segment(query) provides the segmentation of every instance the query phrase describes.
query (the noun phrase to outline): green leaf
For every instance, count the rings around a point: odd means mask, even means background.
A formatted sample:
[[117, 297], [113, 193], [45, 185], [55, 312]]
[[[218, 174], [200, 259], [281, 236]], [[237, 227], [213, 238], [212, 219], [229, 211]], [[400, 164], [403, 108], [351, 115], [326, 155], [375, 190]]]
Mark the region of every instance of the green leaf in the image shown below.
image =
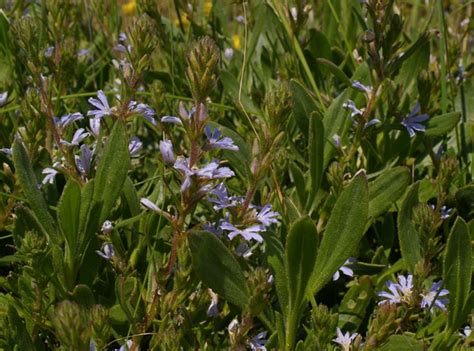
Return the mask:
[[28, 331], [25, 324], [24, 320], [20, 318], [16, 309], [12, 306], [8, 304], [8, 316], [9, 324], [8, 322], [9, 329], [9, 333], [11, 334], [18, 346], [18, 350], [35, 350], [32, 340]]
[[368, 218], [368, 188], [367, 179], [365, 173], [359, 172], [351, 182], [347, 188], [345, 188], [337, 200], [329, 218], [318, 253], [313, 276], [311, 280], [311, 293], [316, 293], [330, 280], [332, 276], [355, 251], [360, 240], [364, 234], [366, 225]]
[[391, 168], [385, 171], [373, 181], [369, 183], [369, 217], [376, 218], [388, 210], [389, 210], [393, 203], [397, 201], [405, 192], [409, 184], [411, 179], [409, 171], [406, 167], [399, 167]]
[[299, 201], [301, 205], [300, 207], [303, 207], [306, 202], [307, 198], [307, 191], [305, 186], [306, 182], [303, 173], [298, 166], [296, 162], [294, 162], [294, 161], [290, 163], [290, 169], [293, 182], [294, 187], [295, 186]]
[[59, 203], [58, 210], [59, 223], [66, 240], [70, 247], [75, 247], [77, 242], [79, 226], [79, 222], [81, 199], [81, 190], [77, 182], [69, 179], [64, 189]]
[[299, 313], [300, 306], [304, 303], [309, 281], [315, 265], [318, 240], [316, 228], [312, 220], [308, 217], [303, 217], [294, 223], [291, 227], [287, 238], [286, 251], [286, 258], [288, 282], [290, 302], [290, 309]]
[[456, 127], [460, 120], [461, 115], [460, 112], [452, 112], [433, 117], [428, 120], [426, 124], [426, 130], [424, 134], [429, 137], [441, 136], [448, 133]]
[[323, 122], [325, 134], [327, 138], [325, 147], [324, 152], [324, 167], [327, 165], [333, 154], [335, 150], [334, 146], [332, 144], [331, 139], [334, 135], [338, 135], [342, 138], [344, 135], [348, 125], [349, 121], [347, 117], [349, 113], [341, 106], [350, 98], [350, 89], [347, 89], [337, 97], [332, 103], [328, 109], [324, 116]]
[[140, 202], [134, 185], [131, 179], [127, 176], [122, 189], [122, 195], [125, 203], [126, 203], [131, 216], [136, 216], [140, 214], [141, 212], [140, 206]]
[[20, 184], [33, 212], [38, 220], [41, 226], [53, 242], [60, 243], [61, 241], [56, 224], [48, 209], [47, 203], [38, 187], [38, 183], [35, 176], [26, 150], [22, 142], [19, 138], [16, 138], [13, 147], [13, 158], [16, 174], [19, 180]]
[[128, 139], [124, 123], [120, 121], [116, 121], [112, 131], [107, 141], [98, 165], [95, 181], [93, 201], [101, 205], [100, 215], [96, 214], [99, 218], [99, 224], [103, 223], [107, 218], [111, 210], [120, 194], [128, 172], [129, 164]]
[[413, 209], [418, 203], [418, 193], [419, 183], [417, 182], [410, 187], [402, 202], [399, 214], [397, 219], [399, 243], [401, 254], [409, 266], [411, 272], [413, 272], [415, 266], [421, 259], [420, 248], [421, 250], [419, 235], [412, 221], [413, 213]]
[[310, 196], [309, 197], [310, 203], [314, 202], [314, 198], [321, 184], [324, 173], [324, 167], [323, 163], [324, 159], [324, 147], [325, 141], [324, 126], [320, 117], [315, 113], [311, 114], [310, 124], [309, 147], [309, 164], [311, 180], [309, 192]]
[[417, 340], [410, 336], [406, 335], [393, 335], [388, 338], [388, 342], [376, 349], [382, 351], [421, 351], [425, 349], [422, 342]]
[[459, 189], [455, 194], [456, 202], [456, 208], [460, 215], [467, 221], [474, 219], [474, 185], [471, 184]]
[[467, 312], [464, 308], [471, 289], [472, 268], [471, 263], [471, 242], [470, 237], [466, 223], [459, 217], [458, 217], [450, 233], [448, 240], [444, 259], [443, 272], [444, 283], [449, 292], [449, 303], [448, 326], [452, 332], [456, 331], [465, 321]]
[[284, 319], [287, 318], [289, 302], [289, 297], [288, 286], [289, 286], [285, 263], [285, 254], [283, 246], [275, 235], [267, 235], [265, 238], [266, 253], [269, 255], [267, 259], [273, 271], [275, 283], [276, 292]]
[[220, 76], [220, 80], [222, 83], [226, 92], [234, 102], [234, 104], [240, 108], [244, 107], [243, 108], [246, 112], [257, 115], [261, 115], [262, 113], [256, 105], [246, 93], [242, 91], [240, 94], [240, 102], [239, 99], [239, 83], [236, 79], [230, 72], [226, 71], [222, 71]]
[[233, 255], [225, 245], [214, 235], [208, 232], [201, 231], [199, 232], [193, 232], [189, 239], [192, 255], [194, 269], [197, 275], [207, 286], [233, 304], [243, 309], [248, 305], [250, 294], [243, 272], [239, 264]]
[[322, 58], [317, 58], [316, 61], [320, 64], [324, 65], [325, 67], [329, 69], [330, 72], [342, 82], [346, 85], [350, 87], [351, 86], [351, 82], [349, 78], [347, 76], [337, 65], [330, 61], [326, 59]]
[[374, 294], [372, 281], [369, 276], [362, 276], [352, 285], [344, 296], [339, 308], [339, 320], [338, 325], [341, 330], [358, 330], [367, 313], [367, 310]]
[[310, 121], [310, 117], [313, 112], [318, 110], [317, 104], [312, 96], [308, 91], [302, 84], [295, 80], [290, 80], [290, 90], [292, 95], [293, 105], [293, 113], [296, 123], [301, 131], [305, 136], [308, 136], [308, 132]]

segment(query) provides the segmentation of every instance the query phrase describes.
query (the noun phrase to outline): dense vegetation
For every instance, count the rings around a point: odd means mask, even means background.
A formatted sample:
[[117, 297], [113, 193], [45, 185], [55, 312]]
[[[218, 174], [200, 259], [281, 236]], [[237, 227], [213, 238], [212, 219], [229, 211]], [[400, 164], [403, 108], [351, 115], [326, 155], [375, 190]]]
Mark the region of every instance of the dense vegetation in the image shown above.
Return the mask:
[[308, 0], [203, 1], [0, 0], [0, 350], [222, 350], [434, 350], [471, 349], [474, 300], [472, 285], [474, 218], [473, 154], [474, 120], [472, 1]]

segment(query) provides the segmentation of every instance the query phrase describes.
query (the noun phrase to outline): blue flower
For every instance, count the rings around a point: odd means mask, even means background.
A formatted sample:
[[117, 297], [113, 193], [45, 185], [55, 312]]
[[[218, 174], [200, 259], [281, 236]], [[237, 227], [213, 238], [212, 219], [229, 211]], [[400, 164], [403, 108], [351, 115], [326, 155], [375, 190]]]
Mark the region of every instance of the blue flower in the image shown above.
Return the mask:
[[139, 138], [137, 137], [132, 137], [132, 138], [129, 143], [128, 148], [129, 153], [131, 157], [137, 156], [141, 150], [143, 146], [143, 144]]
[[406, 277], [402, 275], [398, 275], [398, 283], [394, 283], [388, 280], [386, 284], [391, 293], [383, 291], [378, 293], [378, 296], [386, 298], [384, 300], [380, 301], [378, 305], [385, 303], [390, 303], [395, 304], [403, 302], [410, 302], [411, 297], [413, 288], [413, 276], [409, 275]]
[[242, 236], [246, 241], [255, 240], [260, 243], [263, 243], [263, 238], [259, 233], [265, 230], [265, 227], [258, 225], [254, 225], [246, 228], [240, 229], [237, 228], [232, 224], [228, 222], [223, 222], [220, 227], [223, 230], [230, 231], [227, 237], [231, 240], [238, 235]]
[[352, 82], [352, 87], [362, 92], [366, 92], [364, 93], [369, 94], [372, 92], [372, 88], [371, 86], [367, 86], [356, 80]]
[[0, 148], [0, 153], [3, 153], [8, 156], [12, 156], [12, 148]]
[[80, 142], [81, 142], [90, 135], [87, 131], [86, 133], [85, 131], [82, 127], [75, 132], [71, 141], [72, 142], [69, 142], [65, 140], [61, 140], [61, 144], [71, 147], [72, 146], [78, 146]]
[[47, 184], [45, 183], [53, 184], [55, 178], [58, 173], [58, 172], [56, 169], [52, 168], [44, 168], [42, 172], [45, 176], [43, 180], [42, 179], [42, 184]]
[[92, 115], [96, 118], [101, 118], [105, 116], [111, 115], [113, 112], [109, 105], [107, 98], [105, 94], [102, 90], [98, 90], [97, 95], [98, 99], [93, 98], [89, 98], [88, 101], [90, 104], [97, 108], [96, 110], [92, 110], [88, 111], [87, 115], [90, 116]]
[[227, 188], [225, 187], [224, 183], [220, 183], [218, 186], [213, 189], [209, 194], [217, 196], [215, 197], [208, 197], [208, 201], [209, 201], [215, 204], [213, 207], [216, 211], [226, 208], [235, 206], [242, 202], [243, 198], [242, 197], [228, 196]]
[[342, 107], [347, 109], [351, 111], [351, 118], [353, 118], [358, 115], [363, 115], [363, 111], [357, 108], [353, 100], [348, 100], [347, 101], [343, 103]]
[[271, 225], [273, 223], [278, 223], [278, 221], [275, 217], [279, 216], [279, 212], [271, 211], [272, 207], [271, 204], [267, 204], [258, 212], [256, 217], [259, 222], [264, 226], [267, 227]]
[[235, 145], [233, 141], [230, 137], [225, 137], [221, 138], [222, 133], [216, 128], [213, 132], [207, 124], [205, 128], [205, 133], [208, 139], [208, 143], [204, 149], [208, 150], [216, 148], [225, 149], [235, 151], [239, 150], [238, 146]]
[[446, 306], [449, 302], [449, 298], [441, 298], [448, 295], [449, 291], [446, 289], [441, 289], [442, 282], [441, 280], [432, 284], [432, 286], [427, 294], [420, 294], [422, 298], [421, 307], [429, 309], [433, 305], [444, 311], [446, 310]]
[[162, 155], [163, 159], [166, 164], [174, 164], [175, 162], [175, 158], [173, 150], [173, 146], [170, 140], [165, 139], [161, 141], [159, 146], [161, 155]]
[[353, 277], [354, 273], [352, 269], [349, 267], [347, 266], [353, 263], [353, 259], [347, 259], [341, 267], [334, 273], [333, 277], [333, 281], [337, 281], [340, 277], [340, 272], [345, 275], [349, 277]]
[[65, 128], [72, 123], [78, 120], [81, 120], [85, 117], [79, 112], [75, 112], [77, 113], [67, 114], [59, 118], [55, 117], [54, 120], [55, 124], [61, 129]]
[[81, 152], [79, 156], [75, 154], [75, 160], [76, 166], [80, 173], [84, 175], [88, 175], [90, 172], [93, 154], [93, 150], [91, 151], [87, 145], [83, 144], [80, 149]]
[[337, 338], [332, 341], [340, 345], [343, 351], [350, 351], [351, 349], [352, 343], [354, 340], [358, 335], [357, 333], [351, 334], [347, 331], [344, 335], [338, 326], [336, 331], [337, 335]]
[[53, 55], [55, 48], [54, 46], [51, 46], [49, 47], [44, 50], [44, 54], [45, 58], [49, 58]]
[[251, 339], [249, 345], [250, 346], [252, 351], [266, 351], [266, 349], [265, 344], [266, 344], [268, 340], [264, 338], [266, 338], [267, 333], [268, 332], [264, 331], [258, 334]]
[[411, 112], [403, 119], [401, 123], [407, 130], [411, 138], [415, 136], [416, 131], [420, 132], [424, 132], [427, 127], [420, 123], [429, 119], [429, 116], [426, 114], [419, 114], [420, 110], [420, 105], [421, 104], [417, 103]]
[[184, 180], [181, 187], [181, 193], [187, 190], [191, 184], [191, 177], [196, 176], [200, 178], [209, 179], [215, 179], [226, 178], [234, 176], [234, 172], [227, 167], [219, 167], [219, 162], [216, 160], [211, 161], [210, 163], [199, 169], [194, 167], [191, 169], [189, 166], [189, 160], [183, 157], [178, 157], [174, 165], [174, 168], [180, 170], [185, 176]]
[[148, 120], [149, 122], [155, 126], [157, 125], [157, 121], [152, 117], [156, 115], [156, 113], [149, 105], [142, 103], [138, 103], [135, 101], [131, 101], [129, 104], [129, 111], [133, 113], [135, 113], [142, 114], [144, 118]]

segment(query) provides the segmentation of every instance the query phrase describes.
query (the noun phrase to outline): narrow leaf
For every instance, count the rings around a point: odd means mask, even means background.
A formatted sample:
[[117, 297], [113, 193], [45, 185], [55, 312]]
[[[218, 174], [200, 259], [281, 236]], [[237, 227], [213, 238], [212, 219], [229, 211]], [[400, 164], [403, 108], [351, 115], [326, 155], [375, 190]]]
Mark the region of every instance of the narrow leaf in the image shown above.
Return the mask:
[[461, 327], [466, 318], [466, 311], [464, 307], [468, 298], [471, 288], [472, 267], [471, 266], [471, 242], [470, 237], [466, 223], [459, 217], [458, 217], [450, 233], [444, 258], [443, 275], [445, 285], [449, 292], [449, 304], [448, 325], [451, 331], [454, 331]]
[[59, 203], [58, 209], [59, 223], [66, 240], [71, 248], [76, 245], [79, 227], [79, 222], [81, 198], [81, 190], [78, 184], [74, 180], [69, 180], [65, 187]]
[[452, 112], [433, 117], [428, 120], [426, 124], [426, 128], [425, 135], [431, 137], [440, 136], [448, 133], [456, 127], [460, 120], [461, 115], [460, 112]]
[[404, 258], [408, 265], [412, 273], [415, 266], [421, 259], [420, 248], [420, 242], [419, 235], [412, 221], [413, 213], [413, 209], [418, 203], [418, 193], [419, 183], [417, 182], [410, 187], [402, 202], [399, 214], [397, 219], [399, 242], [402, 257]]
[[325, 141], [324, 126], [320, 117], [316, 113], [312, 113], [310, 120], [309, 151], [309, 164], [311, 180], [310, 186], [309, 197], [310, 203], [312, 203], [317, 192], [321, 184], [324, 172], [323, 164], [324, 158], [324, 147]]

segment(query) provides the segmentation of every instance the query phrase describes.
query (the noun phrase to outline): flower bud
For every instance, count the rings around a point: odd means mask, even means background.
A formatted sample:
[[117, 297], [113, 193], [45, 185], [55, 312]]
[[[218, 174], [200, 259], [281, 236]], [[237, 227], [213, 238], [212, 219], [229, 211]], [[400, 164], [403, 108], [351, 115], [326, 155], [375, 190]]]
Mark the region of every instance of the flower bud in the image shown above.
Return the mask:
[[173, 151], [173, 146], [170, 140], [163, 139], [165, 140], [160, 141], [160, 146], [159, 146], [161, 154], [165, 163], [171, 165], [175, 163], [175, 157]]

